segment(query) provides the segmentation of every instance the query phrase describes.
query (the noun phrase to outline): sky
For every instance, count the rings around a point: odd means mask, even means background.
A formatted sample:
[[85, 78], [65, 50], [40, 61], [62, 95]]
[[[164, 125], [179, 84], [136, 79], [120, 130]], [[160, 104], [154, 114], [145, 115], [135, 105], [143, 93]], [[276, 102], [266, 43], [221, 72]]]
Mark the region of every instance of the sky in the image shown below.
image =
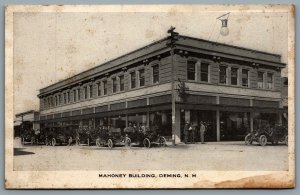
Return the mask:
[[[182, 10], [169, 7], [153, 11], [142, 8], [137, 11], [129, 11], [122, 7], [117, 11], [69, 12], [22, 12], [14, 13], [14, 34], [13, 38], [14, 60], [14, 114], [26, 111], [39, 109], [39, 100], [37, 96], [40, 89], [103, 63], [163, 38], [167, 36], [167, 31], [171, 25], [176, 27], [176, 31], [183, 35], [234, 45], [281, 55], [283, 63], [287, 63], [288, 51], [288, 18], [287, 12], [267, 12], [260, 10], [250, 11], [238, 9], [208, 10], [194, 6], [190, 6]], [[221, 22], [215, 18], [230, 11], [228, 24], [229, 30], [229, 36], [220, 35]], [[287, 77], [287, 70], [283, 70], [282, 75]]]

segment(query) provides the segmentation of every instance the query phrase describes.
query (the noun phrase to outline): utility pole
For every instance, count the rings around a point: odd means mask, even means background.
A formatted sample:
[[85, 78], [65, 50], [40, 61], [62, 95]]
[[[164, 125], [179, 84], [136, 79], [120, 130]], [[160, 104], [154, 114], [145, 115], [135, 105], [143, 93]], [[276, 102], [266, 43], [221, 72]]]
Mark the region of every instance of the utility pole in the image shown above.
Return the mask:
[[175, 46], [176, 41], [178, 41], [179, 37], [179, 33], [175, 32], [174, 33], [175, 27], [171, 26], [167, 33], [169, 33], [169, 39], [167, 43], [167, 46], [171, 48], [170, 54], [171, 56], [171, 68], [172, 66], [171, 72], [172, 70], [171, 75], [172, 75], [171, 82], [172, 104], [172, 142], [174, 146], [175, 144], [175, 138], [176, 140], [175, 134], [176, 130], [175, 123], [175, 103], [176, 99], [175, 86], [175, 71], [174, 56], [176, 44]]

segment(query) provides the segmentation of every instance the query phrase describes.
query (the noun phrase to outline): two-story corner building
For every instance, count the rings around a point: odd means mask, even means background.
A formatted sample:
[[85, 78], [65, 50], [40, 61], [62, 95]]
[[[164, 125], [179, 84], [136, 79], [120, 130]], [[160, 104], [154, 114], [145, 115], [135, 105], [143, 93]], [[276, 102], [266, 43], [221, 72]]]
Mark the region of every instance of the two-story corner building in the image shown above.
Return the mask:
[[[202, 120], [207, 126], [207, 141], [238, 140], [243, 140], [246, 133], [258, 127], [264, 122], [273, 123], [281, 123], [283, 110], [281, 103], [281, 69], [285, 67], [279, 55], [223, 44], [181, 35], [173, 48], [168, 47], [169, 37], [163, 39], [98, 66], [40, 90], [40, 119], [41, 127], [57, 125], [72, 125], [79, 129], [84, 127], [93, 128], [103, 125], [109, 125], [123, 129], [130, 123], [143, 124], [150, 127], [157, 126], [162, 135], [172, 137], [178, 144], [183, 138], [183, 127], [186, 120], [197, 127]], [[183, 99], [181, 87], [182, 83], [187, 87], [184, 91], [187, 95]], [[172, 129], [172, 120], [175, 125]]]

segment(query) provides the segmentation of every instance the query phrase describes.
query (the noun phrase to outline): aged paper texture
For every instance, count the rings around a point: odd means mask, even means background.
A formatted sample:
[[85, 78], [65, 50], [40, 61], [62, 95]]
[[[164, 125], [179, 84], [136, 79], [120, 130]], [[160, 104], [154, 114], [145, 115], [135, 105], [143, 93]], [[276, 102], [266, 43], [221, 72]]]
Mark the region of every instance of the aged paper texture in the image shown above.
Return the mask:
[[77, 189], [194, 188], [293, 188], [295, 184], [295, 140], [294, 81], [295, 55], [294, 51], [295, 31], [294, 5], [195, 5], [7, 5], [5, 11], [5, 187], [11, 189]]

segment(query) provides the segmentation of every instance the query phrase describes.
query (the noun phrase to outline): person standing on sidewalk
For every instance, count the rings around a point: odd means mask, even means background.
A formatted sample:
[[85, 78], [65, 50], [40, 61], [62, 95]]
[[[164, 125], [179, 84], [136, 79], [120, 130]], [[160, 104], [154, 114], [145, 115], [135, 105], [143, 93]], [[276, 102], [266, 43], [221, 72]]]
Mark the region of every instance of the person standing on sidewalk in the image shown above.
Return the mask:
[[201, 140], [201, 144], [204, 144], [204, 139], [206, 128], [202, 120], [200, 123], [200, 132]]
[[190, 126], [189, 121], [186, 121], [186, 123], [184, 127], [184, 143], [187, 144], [188, 142], [189, 134], [189, 130]]

